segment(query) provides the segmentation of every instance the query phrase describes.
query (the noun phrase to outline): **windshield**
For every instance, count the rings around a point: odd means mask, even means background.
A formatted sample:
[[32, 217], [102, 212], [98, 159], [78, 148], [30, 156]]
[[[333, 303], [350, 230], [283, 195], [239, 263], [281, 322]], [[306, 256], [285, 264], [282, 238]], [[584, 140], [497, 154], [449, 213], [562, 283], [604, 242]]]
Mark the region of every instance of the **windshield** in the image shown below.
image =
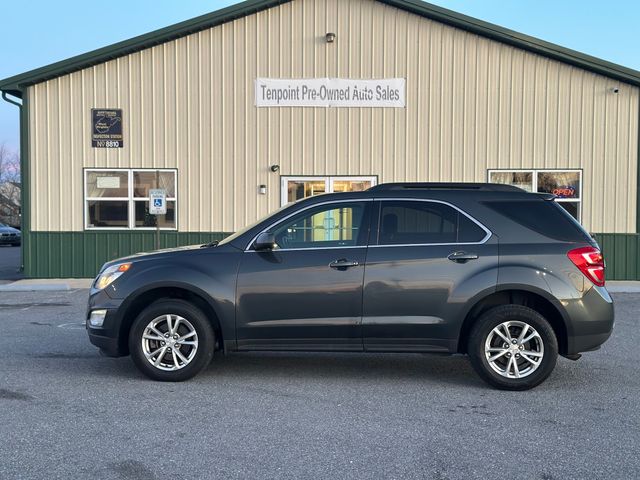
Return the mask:
[[262, 222], [274, 215], [278, 213], [291, 206], [292, 202], [281, 207], [266, 217], [264, 217], [253, 223], [249, 225], [220, 241], [218, 245], [223, 245], [231, 242], [244, 234], [255, 227]]

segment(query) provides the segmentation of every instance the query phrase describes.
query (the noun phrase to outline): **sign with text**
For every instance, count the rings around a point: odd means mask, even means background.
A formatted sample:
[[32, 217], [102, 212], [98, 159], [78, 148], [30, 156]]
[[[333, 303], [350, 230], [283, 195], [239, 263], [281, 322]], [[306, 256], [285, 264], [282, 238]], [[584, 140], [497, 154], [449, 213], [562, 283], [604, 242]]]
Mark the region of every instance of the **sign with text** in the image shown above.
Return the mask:
[[92, 147], [97, 148], [123, 148], [122, 109], [92, 109]]
[[154, 215], [165, 215], [167, 211], [166, 198], [166, 189], [149, 189], [149, 214]]
[[282, 79], [256, 78], [255, 83], [255, 106], [260, 107], [352, 107], [405, 108], [405, 78], [400, 78], [369, 80], [341, 79], [333, 78], [295, 79]]
[[98, 189], [120, 189], [120, 177], [114, 176], [101, 176], [96, 178], [96, 184]]

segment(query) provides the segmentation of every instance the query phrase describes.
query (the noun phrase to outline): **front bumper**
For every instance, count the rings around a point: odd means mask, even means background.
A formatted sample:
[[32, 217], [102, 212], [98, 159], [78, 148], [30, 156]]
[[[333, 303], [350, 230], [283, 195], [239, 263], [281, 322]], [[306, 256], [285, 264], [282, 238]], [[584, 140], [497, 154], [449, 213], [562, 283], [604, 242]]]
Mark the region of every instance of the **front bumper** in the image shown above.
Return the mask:
[[20, 244], [21, 242], [21, 236], [16, 236], [0, 235], [0, 245], [4, 245], [9, 244], [9, 245]]
[[[105, 355], [113, 357], [123, 356], [128, 354], [128, 349], [126, 343], [126, 339], [121, 338], [120, 334], [122, 319], [122, 300], [109, 297], [105, 290], [92, 290], [90, 294], [87, 311], [85, 317], [86, 326], [90, 342], [99, 348]], [[90, 315], [93, 310], [106, 310], [104, 321], [101, 327], [95, 327], [89, 324]]]

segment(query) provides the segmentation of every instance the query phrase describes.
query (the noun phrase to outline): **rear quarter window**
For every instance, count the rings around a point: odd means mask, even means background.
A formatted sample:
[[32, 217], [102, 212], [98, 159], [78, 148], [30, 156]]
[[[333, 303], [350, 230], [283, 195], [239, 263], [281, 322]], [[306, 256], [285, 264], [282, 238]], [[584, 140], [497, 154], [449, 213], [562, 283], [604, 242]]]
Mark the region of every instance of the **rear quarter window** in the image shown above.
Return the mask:
[[569, 242], [589, 242], [593, 241], [587, 232], [560, 206], [556, 202], [542, 199], [533, 199], [522, 201], [498, 201], [484, 202], [487, 206], [501, 215], [517, 223], [528, 229], [555, 240]]

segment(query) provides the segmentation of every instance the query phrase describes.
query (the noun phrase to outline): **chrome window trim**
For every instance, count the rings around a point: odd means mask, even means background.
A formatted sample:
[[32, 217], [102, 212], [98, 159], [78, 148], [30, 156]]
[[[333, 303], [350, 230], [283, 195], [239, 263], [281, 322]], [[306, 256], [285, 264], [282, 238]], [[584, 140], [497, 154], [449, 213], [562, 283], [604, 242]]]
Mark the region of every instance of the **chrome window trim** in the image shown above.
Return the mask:
[[[331, 250], [348, 249], [364, 249], [369, 247], [362, 245], [364, 246], [346, 246], [324, 247], [297, 248], [287, 248], [272, 250], [274, 252], [301, 251]], [[257, 253], [257, 250], [245, 250], [245, 253], [250, 253], [252, 252]]]
[[[275, 222], [274, 222], [254, 236], [244, 249], [244, 252], [257, 252], [251, 248], [251, 247], [259, 235], [268, 231], [275, 226], [302, 212], [306, 211], [306, 210], [320, 206], [342, 203], [348, 203], [371, 202], [375, 199], [371, 198], [366, 198], [364, 199], [356, 199], [334, 200], [323, 202], [315, 203], [298, 210]], [[367, 244], [362, 246], [349, 246], [327, 247], [298, 248], [296, 249], [278, 249], [277, 252], [284, 251], [313, 250], [326, 249], [362, 248], [366, 248]]]
[[[493, 233], [486, 227], [472, 216], [453, 204], [441, 200], [429, 199], [407, 198], [393, 198], [376, 198], [376, 200], [381, 202], [390, 201], [410, 201], [436, 203], [446, 205], [452, 208], [465, 216], [482, 229], [486, 234], [484, 238], [477, 242], [457, 242], [435, 243], [396, 244], [386, 244], [382, 245], [378, 244], [378, 238], [376, 237], [376, 245], [368, 245], [369, 248], [392, 247], [403, 247], [426, 246], [434, 246], [473, 245], [480, 245], [485, 243], [492, 237]], [[378, 234], [380, 229], [378, 224]]]
[[279, 252], [290, 251], [329, 250], [334, 249], [363, 248], [398, 247], [433, 246], [477, 245], [485, 244], [493, 235], [491, 231], [475, 218], [458, 207], [446, 201], [431, 199], [407, 198], [398, 197], [388, 198], [384, 197], [382, 198], [350, 199], [340, 200], [334, 200], [310, 205], [291, 214], [278, 221], [271, 224], [254, 236], [245, 248], [244, 252], [258, 252], [250, 248], [260, 234], [268, 231], [275, 226], [298, 214], [299, 213], [314, 207], [338, 203], [360, 202], [377, 201], [381, 202], [390, 201], [411, 201], [436, 203], [446, 205], [454, 209], [468, 218], [482, 229], [487, 234], [480, 242], [434, 243], [400, 244], [352, 246], [320, 247], [281, 249], [275, 250]]
[[474, 242], [472, 243], [468, 242], [462, 243], [464, 242], [456, 243], [432, 243], [410, 244], [395, 244], [373, 245], [369, 245], [368, 248], [376, 248], [399, 247], [414, 247], [437, 246], [450, 246], [479, 245], [483, 244], [487, 241], [481, 242]]

